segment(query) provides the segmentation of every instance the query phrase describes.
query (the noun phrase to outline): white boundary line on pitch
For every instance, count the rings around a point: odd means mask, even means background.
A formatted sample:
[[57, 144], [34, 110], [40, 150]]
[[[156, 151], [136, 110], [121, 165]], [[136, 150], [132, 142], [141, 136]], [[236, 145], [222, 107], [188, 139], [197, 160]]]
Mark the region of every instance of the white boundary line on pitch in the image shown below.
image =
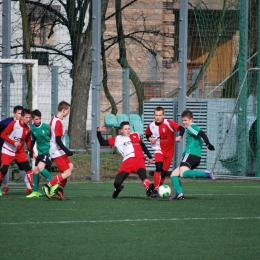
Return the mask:
[[27, 225], [56, 224], [69, 224], [88, 223], [107, 223], [126, 222], [146, 222], [165, 221], [183, 221], [202, 220], [251, 220], [256, 219], [256, 220], [260, 219], [260, 215], [255, 217], [230, 217], [210, 218], [184, 218], [156, 219], [136, 219], [108, 220], [100, 220], [72, 221], [64, 221], [36, 222], [16, 222], [18, 223], [10, 222], [11, 223], [6, 222], [0, 223], [0, 225]]

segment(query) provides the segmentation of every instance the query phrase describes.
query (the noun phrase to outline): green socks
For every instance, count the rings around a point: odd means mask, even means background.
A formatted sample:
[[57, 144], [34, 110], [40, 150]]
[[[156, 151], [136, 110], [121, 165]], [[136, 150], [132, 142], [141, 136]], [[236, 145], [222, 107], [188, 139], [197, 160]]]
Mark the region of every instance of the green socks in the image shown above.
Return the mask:
[[33, 191], [34, 191], [38, 192], [39, 186], [39, 174], [33, 174]]
[[178, 194], [182, 193], [182, 185], [179, 177], [177, 176], [171, 176], [171, 179], [173, 186]]
[[202, 171], [188, 170], [183, 173], [183, 178], [194, 178], [192, 177], [199, 178], [204, 178], [206, 177], [206, 173]]
[[41, 172], [41, 174], [45, 177], [48, 182], [52, 179], [52, 176], [48, 170], [44, 168]]

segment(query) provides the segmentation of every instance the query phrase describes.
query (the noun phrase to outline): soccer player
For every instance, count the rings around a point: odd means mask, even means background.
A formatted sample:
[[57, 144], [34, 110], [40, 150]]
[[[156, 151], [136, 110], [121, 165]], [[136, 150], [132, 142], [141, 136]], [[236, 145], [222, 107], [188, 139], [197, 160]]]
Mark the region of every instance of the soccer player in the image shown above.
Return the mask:
[[215, 150], [214, 146], [210, 143], [208, 138], [204, 131], [201, 130], [193, 121], [193, 115], [191, 111], [185, 110], [181, 115], [183, 124], [186, 129], [186, 146], [183, 153], [183, 157], [179, 167], [174, 170], [171, 174], [171, 180], [176, 191], [176, 194], [169, 199], [172, 200], [177, 200], [184, 199], [184, 196], [181, 182], [179, 177], [188, 178], [194, 177], [203, 178], [209, 178], [213, 181], [216, 181], [215, 176], [211, 173], [207, 171], [206, 172], [202, 171], [195, 171], [194, 169], [199, 166], [202, 154], [202, 146], [204, 141], [208, 149], [212, 151]]
[[[13, 117], [10, 117], [5, 119], [0, 122], [0, 135], [7, 126], [10, 123], [15, 120], [19, 120], [21, 116], [21, 114], [23, 107], [18, 105], [13, 108]], [[10, 189], [8, 183], [9, 177], [9, 173], [8, 171], [3, 180], [3, 182], [2, 195], [6, 195], [7, 193]], [[20, 169], [20, 173], [26, 185], [26, 193], [31, 193], [32, 190], [30, 185], [27, 179], [26, 174], [24, 170]], [[1, 152], [4, 141], [1, 137], [0, 139], [0, 166], [1, 164]]]
[[123, 121], [120, 125], [120, 131], [123, 135], [118, 135], [115, 137], [105, 140], [102, 136], [100, 132], [102, 131], [106, 131], [106, 127], [102, 126], [97, 129], [97, 135], [99, 142], [101, 146], [115, 146], [123, 157], [123, 161], [118, 171], [115, 179], [114, 184], [115, 189], [112, 196], [113, 198], [117, 198], [119, 194], [122, 190], [124, 188], [123, 183], [126, 178], [132, 173], [136, 173], [142, 181], [142, 186], [146, 189], [146, 193], [149, 197], [151, 195], [153, 186], [150, 182], [146, 175], [145, 158], [143, 152], [149, 157], [148, 164], [152, 163], [152, 157], [150, 153], [137, 132], [130, 133], [130, 126], [129, 122]]
[[50, 155], [52, 159], [57, 165], [58, 169], [61, 173], [53, 177], [48, 183], [43, 186], [43, 190], [47, 198], [51, 199], [52, 196], [55, 192], [61, 200], [66, 200], [63, 193], [63, 190], [67, 182], [67, 180], [71, 175], [74, 168], [69, 156], [73, 156], [73, 152], [68, 149], [65, 145], [65, 128], [63, 123], [63, 119], [69, 115], [70, 109], [70, 104], [64, 101], [61, 101], [58, 106], [58, 111], [57, 115], [53, 117], [50, 123], [51, 136], [50, 143]]
[[[165, 180], [166, 174], [170, 167], [174, 153], [174, 143], [175, 143], [174, 139], [178, 142], [181, 140], [185, 132], [185, 128], [180, 125], [172, 120], [164, 118], [165, 116], [163, 107], [158, 106], [154, 110], [154, 116], [155, 120], [147, 126], [146, 131], [146, 136], [147, 140], [151, 143], [152, 148], [154, 152], [155, 162], [156, 168], [154, 174], [154, 189], [151, 197], [154, 198], [158, 197], [158, 191], [159, 187], [163, 184]], [[175, 138], [175, 132], [179, 132], [179, 135]]]
[[0, 170], [0, 184], [1, 186], [4, 176], [7, 174], [9, 166], [12, 161], [16, 161], [19, 168], [26, 171], [27, 180], [32, 188], [32, 172], [27, 155], [24, 146], [25, 142], [29, 148], [30, 146], [30, 133], [28, 124], [31, 119], [31, 111], [28, 109], [22, 109], [21, 116], [20, 120], [16, 120], [9, 123], [2, 133], [1, 137], [4, 141], [2, 149], [2, 153], [1, 157], [2, 163]]
[[[50, 173], [45, 167], [47, 166], [51, 166], [52, 161], [51, 160], [49, 152], [50, 148], [50, 125], [41, 122], [41, 112], [37, 109], [33, 110], [31, 115], [33, 123], [30, 128], [31, 137], [30, 156], [31, 158], [35, 157], [35, 166], [33, 169], [33, 192], [29, 195], [25, 197], [30, 198], [36, 198], [40, 196], [39, 189], [39, 173], [41, 173], [46, 179], [48, 181], [52, 180], [52, 175]], [[33, 150], [33, 149], [36, 142], [37, 148], [38, 153], [36, 157]], [[56, 188], [59, 186], [57, 184]]]

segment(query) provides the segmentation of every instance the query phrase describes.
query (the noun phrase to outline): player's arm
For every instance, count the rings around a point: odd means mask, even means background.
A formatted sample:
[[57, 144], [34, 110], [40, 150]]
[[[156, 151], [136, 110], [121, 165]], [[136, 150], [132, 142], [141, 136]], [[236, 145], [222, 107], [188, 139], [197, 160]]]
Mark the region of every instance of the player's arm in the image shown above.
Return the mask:
[[32, 136], [31, 138], [31, 142], [30, 146], [29, 153], [30, 158], [33, 158], [33, 149], [36, 142], [36, 141]]
[[1, 138], [5, 140], [7, 142], [13, 145], [18, 146], [16, 145], [14, 144], [16, 143], [18, 144], [18, 142], [15, 142], [15, 141], [9, 138], [9, 134], [12, 133], [14, 124], [15, 124], [15, 121], [14, 121], [8, 125], [4, 130], [1, 135]]
[[140, 144], [144, 153], [148, 156], [149, 159], [152, 159], [152, 156], [149, 151], [145, 144], [141, 141], [140, 140]]
[[205, 132], [201, 130], [200, 130], [198, 134], [200, 136], [201, 136], [209, 150], [215, 150], [214, 146], [210, 143], [208, 138]]
[[178, 129], [179, 135], [179, 136], [183, 137], [183, 136], [185, 132], [185, 128], [184, 127], [180, 125]]
[[68, 149], [63, 143], [61, 139], [63, 137], [61, 136], [56, 136], [55, 140], [56, 142], [59, 146], [66, 154], [68, 156], [72, 156], [73, 154], [73, 152]]
[[106, 130], [105, 128], [101, 126], [102, 127], [98, 127], [97, 130], [97, 137], [99, 142], [101, 146], [110, 146], [109, 142], [107, 141], [109, 140], [104, 139], [101, 133], [101, 131], [105, 131]]

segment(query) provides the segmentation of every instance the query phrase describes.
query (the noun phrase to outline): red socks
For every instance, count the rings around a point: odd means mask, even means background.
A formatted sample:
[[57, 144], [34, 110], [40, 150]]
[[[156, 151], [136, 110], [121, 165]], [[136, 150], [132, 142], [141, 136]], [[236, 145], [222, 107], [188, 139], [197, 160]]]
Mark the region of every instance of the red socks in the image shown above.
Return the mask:
[[161, 178], [161, 173], [160, 172], [156, 172], [155, 170], [154, 174], [153, 178], [154, 176], [154, 189], [157, 190], [159, 189]]
[[31, 187], [32, 190], [33, 186], [33, 171], [31, 170], [26, 172], [27, 179]]
[[143, 180], [142, 183], [143, 186], [146, 190], [150, 185], [151, 184], [149, 179], [147, 178]]
[[58, 183], [62, 182], [63, 180], [62, 174], [57, 174], [59, 175], [54, 176], [51, 181], [48, 182], [48, 185], [51, 187]]

